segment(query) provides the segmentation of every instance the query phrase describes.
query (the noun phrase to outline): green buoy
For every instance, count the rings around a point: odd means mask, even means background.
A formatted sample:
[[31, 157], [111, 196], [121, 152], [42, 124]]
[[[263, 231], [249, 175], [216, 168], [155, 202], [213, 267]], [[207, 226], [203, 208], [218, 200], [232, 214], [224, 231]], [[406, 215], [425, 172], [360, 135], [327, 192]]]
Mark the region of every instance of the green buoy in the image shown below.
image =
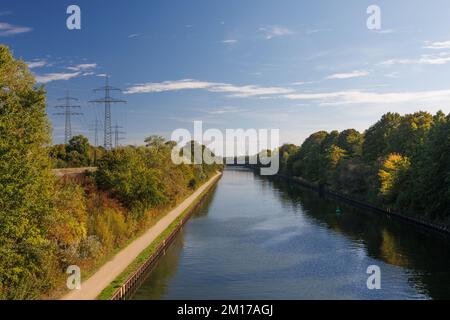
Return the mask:
[[341, 215], [342, 212], [339, 206], [338, 206], [336, 210], [336, 213], [338, 216]]

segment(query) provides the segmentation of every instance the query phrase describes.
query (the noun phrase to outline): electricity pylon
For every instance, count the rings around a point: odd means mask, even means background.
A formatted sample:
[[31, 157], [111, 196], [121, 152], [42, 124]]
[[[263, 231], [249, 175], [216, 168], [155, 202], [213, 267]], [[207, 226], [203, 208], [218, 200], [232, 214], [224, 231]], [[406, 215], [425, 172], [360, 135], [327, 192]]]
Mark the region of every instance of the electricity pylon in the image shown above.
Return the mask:
[[124, 132], [119, 130], [124, 128], [122, 127], [117, 125], [117, 122], [116, 125], [111, 128], [115, 129], [113, 131], [115, 142], [114, 146], [116, 149], [119, 145], [119, 140], [123, 140], [125, 138], [120, 137], [121, 134], [127, 134]]
[[73, 108], [81, 108], [81, 106], [77, 105], [72, 105], [71, 102], [74, 101], [78, 101], [78, 99], [70, 97], [68, 92], [67, 91], [66, 96], [66, 97], [58, 99], [58, 101], [63, 101], [66, 103], [63, 105], [59, 105], [54, 107], [57, 108], [63, 108], [65, 112], [55, 113], [54, 114], [54, 115], [65, 116], [65, 144], [68, 144], [72, 137], [71, 116], [76, 115], [82, 115], [82, 113], [72, 111]]
[[104, 104], [105, 111], [104, 128], [104, 146], [106, 150], [112, 150], [112, 137], [111, 114], [111, 103], [126, 103], [126, 100], [121, 100], [115, 99], [110, 96], [110, 91], [121, 91], [121, 89], [111, 87], [109, 84], [109, 76], [106, 75], [105, 86], [100, 88], [94, 89], [94, 93], [95, 92], [103, 91], [105, 93], [104, 97], [96, 100], [91, 101], [89, 102], [96, 103], [100, 103]]
[[100, 128], [98, 119], [95, 119], [94, 124], [93, 122], [93, 127], [90, 129], [94, 131], [94, 165], [96, 164], [97, 160], [97, 156], [98, 138], [98, 133]]

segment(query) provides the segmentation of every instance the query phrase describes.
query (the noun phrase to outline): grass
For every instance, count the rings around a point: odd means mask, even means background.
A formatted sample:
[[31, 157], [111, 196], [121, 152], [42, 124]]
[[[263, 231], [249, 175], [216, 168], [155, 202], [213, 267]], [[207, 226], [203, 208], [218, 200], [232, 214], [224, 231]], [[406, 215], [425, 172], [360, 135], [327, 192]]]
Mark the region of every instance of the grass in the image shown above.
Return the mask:
[[99, 300], [110, 300], [117, 289], [123, 285], [130, 275], [131, 275], [146, 261], [154, 254], [158, 247], [173, 231], [177, 227], [181, 220], [193, 210], [197, 205], [210, 191], [213, 188], [220, 177], [218, 177], [215, 181], [198, 196], [196, 200], [177, 217], [147, 248], [141, 252], [137, 258], [115, 279], [112, 283], [103, 290], [97, 298]]

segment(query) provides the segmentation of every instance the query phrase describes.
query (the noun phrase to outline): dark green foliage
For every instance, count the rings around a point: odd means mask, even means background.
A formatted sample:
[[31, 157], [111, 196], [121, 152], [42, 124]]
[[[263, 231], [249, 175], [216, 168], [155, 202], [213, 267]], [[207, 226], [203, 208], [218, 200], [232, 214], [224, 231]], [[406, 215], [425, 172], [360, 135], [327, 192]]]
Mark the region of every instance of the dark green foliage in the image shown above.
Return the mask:
[[336, 131], [329, 133], [320, 130], [307, 138], [300, 148], [290, 145], [280, 147], [281, 173], [285, 175], [294, 175], [343, 193], [406, 213], [450, 224], [450, 117], [440, 112], [433, 116], [425, 111], [401, 116], [396, 113], [387, 113], [374, 125], [362, 134], [353, 129], [346, 130], [340, 133]]
[[388, 146], [388, 141], [390, 141], [391, 134], [394, 132], [399, 125], [401, 118], [400, 114], [394, 113], [387, 113], [374, 125], [367, 130], [364, 135], [364, 140], [362, 148], [363, 150], [363, 155], [366, 161], [370, 162], [374, 162], [376, 161], [385, 154]]
[[94, 166], [96, 160], [100, 159], [105, 152], [105, 150], [101, 147], [95, 147], [90, 145], [88, 140], [86, 137], [79, 135], [72, 138], [66, 146], [64, 144], [52, 146], [49, 151], [51, 159], [52, 159], [54, 168], [73, 168]]
[[159, 171], [151, 167], [150, 161], [150, 151], [144, 147], [139, 148], [129, 147], [117, 149], [107, 153], [98, 163], [98, 169], [96, 173], [96, 180], [97, 184], [101, 189], [109, 192], [121, 202], [130, 210], [135, 211], [142, 212], [152, 207], [161, 205], [166, 203], [167, 199], [165, 195], [164, 185], [161, 183], [162, 177]]

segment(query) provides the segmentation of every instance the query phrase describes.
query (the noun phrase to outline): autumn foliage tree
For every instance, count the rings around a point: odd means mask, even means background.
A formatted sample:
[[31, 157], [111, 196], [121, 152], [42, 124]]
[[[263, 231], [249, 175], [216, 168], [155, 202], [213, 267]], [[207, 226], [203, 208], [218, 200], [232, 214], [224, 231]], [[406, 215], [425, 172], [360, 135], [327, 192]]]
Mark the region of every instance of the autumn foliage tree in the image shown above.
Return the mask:
[[7, 297], [13, 295], [9, 288], [18, 289], [26, 283], [35, 283], [45, 276], [48, 255], [44, 255], [47, 244], [45, 222], [52, 210], [51, 206], [53, 182], [50, 170], [49, 159], [45, 148], [50, 142], [50, 133], [45, 108], [45, 93], [43, 89], [35, 86], [35, 81], [24, 62], [15, 60], [6, 46], [0, 45], [0, 204], [0, 288], [4, 288], [3, 295]]

